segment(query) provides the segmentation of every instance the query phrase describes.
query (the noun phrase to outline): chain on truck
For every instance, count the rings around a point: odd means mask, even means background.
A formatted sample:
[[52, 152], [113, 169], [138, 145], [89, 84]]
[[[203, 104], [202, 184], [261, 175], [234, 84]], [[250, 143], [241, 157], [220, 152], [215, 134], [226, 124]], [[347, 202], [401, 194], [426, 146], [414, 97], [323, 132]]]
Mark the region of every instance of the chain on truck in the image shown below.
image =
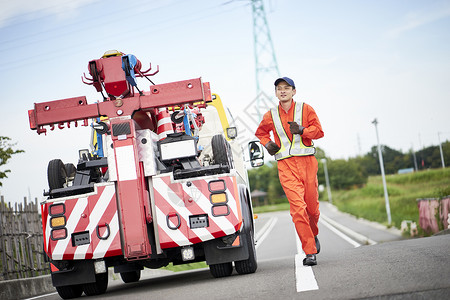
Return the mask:
[[[254, 236], [254, 220], [242, 147], [236, 142], [236, 128], [230, 127], [220, 98], [210, 92], [210, 85], [199, 78], [155, 85], [149, 77], [160, 71], [142, 70], [142, 64], [134, 55], [108, 50], [101, 58], [90, 61], [88, 65], [89, 75], [82, 78], [83, 82], [94, 86], [103, 97], [102, 101], [89, 104], [84, 96], [34, 104], [34, 109], [28, 111], [31, 128], [41, 134], [51, 130], [82, 126], [92, 126], [94, 144], [91, 150], [80, 150], [78, 164], [64, 163], [59, 159], [50, 160], [47, 171], [49, 190], [44, 193], [46, 197], [41, 204], [45, 254], [50, 264], [53, 284], [62, 298], [74, 298], [83, 295], [97, 295], [105, 292], [108, 284], [108, 268], [112, 267], [125, 283], [138, 281], [144, 268], [162, 268], [170, 263], [177, 264], [206, 261], [213, 277], [223, 277], [231, 275], [234, 267], [238, 274], [255, 273], [257, 266]], [[249, 148], [252, 165], [262, 164], [262, 148], [252, 142]], [[138, 88], [137, 77], [147, 78], [151, 89], [147, 92]]]

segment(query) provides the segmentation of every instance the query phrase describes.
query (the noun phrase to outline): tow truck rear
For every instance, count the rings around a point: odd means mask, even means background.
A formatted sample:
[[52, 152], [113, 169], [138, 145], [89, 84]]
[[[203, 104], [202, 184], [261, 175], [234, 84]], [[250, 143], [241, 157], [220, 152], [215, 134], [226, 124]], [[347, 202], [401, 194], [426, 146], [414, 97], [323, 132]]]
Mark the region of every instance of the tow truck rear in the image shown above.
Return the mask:
[[[242, 148], [235, 139], [236, 129], [229, 127], [220, 98], [210, 92], [210, 85], [199, 78], [156, 85], [148, 78], [159, 72], [142, 71], [140, 61], [133, 55], [110, 50], [101, 58], [90, 61], [88, 65], [90, 76], [85, 75], [83, 81], [95, 87], [103, 96], [103, 100], [89, 105], [85, 97], [78, 97], [34, 104], [34, 109], [29, 111], [30, 128], [41, 134], [52, 130], [87, 125], [91, 119], [95, 143], [91, 150], [80, 150], [77, 165], [56, 159], [49, 161], [47, 173], [49, 188], [41, 205], [44, 236], [44, 249], [51, 266], [53, 284], [62, 298], [74, 298], [83, 295], [97, 295], [105, 292], [108, 284], [107, 268], [113, 267], [125, 283], [139, 281], [142, 268], [159, 268], [167, 265], [206, 261], [214, 278], [232, 275], [233, 266], [239, 274], [254, 273], [257, 268], [252, 207]], [[137, 77], [147, 78], [151, 84], [148, 93], [137, 88]]]

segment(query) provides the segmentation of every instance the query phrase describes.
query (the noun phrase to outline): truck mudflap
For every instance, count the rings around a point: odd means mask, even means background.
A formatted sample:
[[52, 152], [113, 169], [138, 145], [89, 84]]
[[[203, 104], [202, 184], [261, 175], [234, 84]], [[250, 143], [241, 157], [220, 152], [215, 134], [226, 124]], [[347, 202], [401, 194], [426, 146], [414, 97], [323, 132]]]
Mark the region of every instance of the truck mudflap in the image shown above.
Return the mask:
[[158, 226], [155, 232], [160, 245], [161, 249], [184, 246], [208, 241], [232, 234], [241, 229], [242, 223], [242, 216], [238, 189], [235, 175], [217, 175], [177, 180], [169, 173], [155, 176], [151, 179], [152, 191], [154, 202], [154, 208]]
[[44, 242], [45, 251], [52, 260], [75, 260], [94, 259], [118, 255], [122, 255], [120, 239], [118, 215], [114, 183], [102, 183], [94, 185], [94, 192], [73, 197], [60, 198], [48, 200], [41, 205], [43, 222]]

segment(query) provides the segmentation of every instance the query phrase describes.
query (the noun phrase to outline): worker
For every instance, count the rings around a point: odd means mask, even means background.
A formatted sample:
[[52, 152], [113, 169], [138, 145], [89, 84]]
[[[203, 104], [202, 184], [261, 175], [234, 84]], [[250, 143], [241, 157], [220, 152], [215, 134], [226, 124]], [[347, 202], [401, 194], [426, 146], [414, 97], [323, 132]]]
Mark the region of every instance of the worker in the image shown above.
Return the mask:
[[[308, 104], [294, 101], [293, 97], [296, 93], [294, 81], [286, 76], [275, 80], [275, 93], [279, 101], [278, 106], [265, 113], [262, 120], [257, 129], [255, 135], [265, 147], [269, 153], [277, 160], [279, 179], [290, 205], [290, 213], [298, 235], [302, 244], [302, 248], [306, 256], [303, 261], [304, 265], [311, 266], [317, 264], [316, 254], [320, 252], [320, 243], [317, 236], [318, 232], [319, 207], [318, 194], [318, 181], [317, 177], [318, 165], [312, 140], [320, 138], [324, 136], [320, 122], [313, 108]], [[271, 141], [271, 131], [275, 141]]]

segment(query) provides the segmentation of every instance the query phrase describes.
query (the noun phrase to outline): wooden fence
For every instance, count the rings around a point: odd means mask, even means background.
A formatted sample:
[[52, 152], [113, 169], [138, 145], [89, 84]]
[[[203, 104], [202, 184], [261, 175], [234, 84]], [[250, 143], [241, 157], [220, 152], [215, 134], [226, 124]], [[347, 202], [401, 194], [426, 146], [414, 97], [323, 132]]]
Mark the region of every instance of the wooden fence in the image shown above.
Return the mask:
[[23, 203], [17, 204], [13, 208], [9, 202], [6, 206], [3, 195], [1, 196], [0, 211], [0, 253], [1, 257], [0, 262], [1, 269], [0, 280], [17, 279], [49, 274], [49, 264], [44, 261], [43, 250], [43, 238], [40, 211], [36, 197], [34, 202], [27, 203], [27, 199], [25, 197]]

